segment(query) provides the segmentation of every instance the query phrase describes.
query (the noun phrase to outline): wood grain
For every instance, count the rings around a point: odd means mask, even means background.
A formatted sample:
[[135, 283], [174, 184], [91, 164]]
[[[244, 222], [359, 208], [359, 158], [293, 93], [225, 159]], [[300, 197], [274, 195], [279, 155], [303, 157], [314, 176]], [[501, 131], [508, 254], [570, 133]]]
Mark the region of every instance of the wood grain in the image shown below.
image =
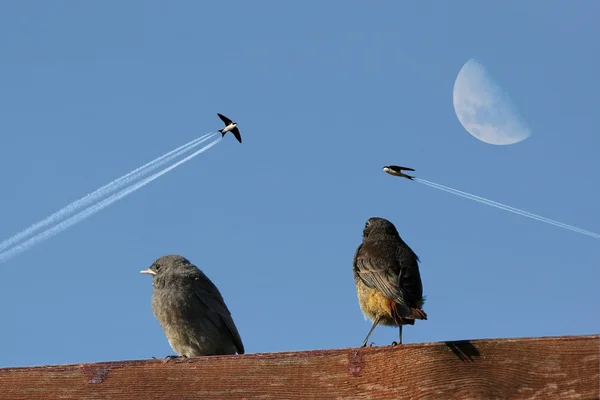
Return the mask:
[[172, 399], [324, 399], [542, 399], [547, 400], [600, 399], [600, 335], [486, 340], [401, 345], [368, 348], [205, 357], [170, 361], [148, 360], [0, 369], [0, 399]]

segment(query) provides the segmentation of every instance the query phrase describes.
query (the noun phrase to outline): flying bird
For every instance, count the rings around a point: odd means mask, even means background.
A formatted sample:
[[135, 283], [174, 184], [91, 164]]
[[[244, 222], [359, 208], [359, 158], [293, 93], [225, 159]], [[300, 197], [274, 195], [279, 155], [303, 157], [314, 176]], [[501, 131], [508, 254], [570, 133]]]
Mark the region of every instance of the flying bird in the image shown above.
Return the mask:
[[402, 170], [412, 171], [416, 171], [415, 170], [411, 168], [393, 165], [389, 165], [391, 166], [385, 166], [381, 169], [389, 174], [397, 176], [404, 177], [412, 181], [414, 177], [406, 174], [402, 173]]
[[234, 122], [220, 113], [216, 113], [219, 117], [225, 124], [226, 125], [224, 129], [218, 131], [222, 134], [222, 138], [228, 131], [232, 132], [235, 137], [238, 141], [238, 142], [242, 143], [242, 141], [240, 133], [237, 127], [237, 123]]
[[353, 263], [353, 271], [357, 292], [360, 307], [365, 316], [371, 319], [373, 324], [361, 346], [363, 348], [377, 325], [399, 326], [399, 343], [402, 344], [402, 325], [414, 325], [416, 319], [427, 320], [427, 315], [422, 309], [424, 301], [422, 285], [418, 264], [419, 258], [401, 238], [395, 226], [388, 220], [376, 217], [367, 219], [363, 232], [363, 240], [355, 252]]
[[233, 354], [244, 354], [244, 346], [233, 320], [220, 292], [210, 279], [198, 268], [185, 258], [179, 255], [167, 255], [159, 258], [147, 269], [139, 272], [143, 274], [150, 274], [153, 278], [152, 310], [154, 315], [163, 329], [172, 349], [181, 356], [186, 357]]

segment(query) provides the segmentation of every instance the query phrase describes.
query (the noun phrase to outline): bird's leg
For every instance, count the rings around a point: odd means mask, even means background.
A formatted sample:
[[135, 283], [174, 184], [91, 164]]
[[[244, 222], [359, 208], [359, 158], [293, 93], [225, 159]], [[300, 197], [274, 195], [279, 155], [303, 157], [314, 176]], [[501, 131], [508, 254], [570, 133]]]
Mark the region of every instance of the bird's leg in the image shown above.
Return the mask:
[[402, 344], [402, 325], [403, 324], [399, 325], [399, 340], [397, 344]]
[[380, 319], [378, 316], [374, 321], [374, 322], [371, 328], [363, 342], [361, 346], [362, 347], [366, 347], [367, 342], [370, 336], [378, 324], [380, 320]]

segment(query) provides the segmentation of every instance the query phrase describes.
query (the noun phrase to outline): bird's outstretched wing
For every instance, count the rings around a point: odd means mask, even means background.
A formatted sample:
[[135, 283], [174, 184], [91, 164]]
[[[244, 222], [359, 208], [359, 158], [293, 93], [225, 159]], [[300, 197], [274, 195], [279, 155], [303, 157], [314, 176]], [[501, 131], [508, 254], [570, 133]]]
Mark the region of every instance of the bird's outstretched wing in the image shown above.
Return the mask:
[[194, 292], [196, 296], [206, 307], [210, 312], [207, 313], [212, 322], [218, 327], [226, 327], [237, 350], [238, 354], [244, 354], [244, 347], [240, 336], [231, 316], [231, 314], [224, 301], [220, 293], [214, 284], [204, 275], [195, 280], [194, 287]]
[[239, 131], [237, 127], [235, 127], [229, 132], [232, 132], [235, 137], [238, 141], [240, 143], [242, 143], [242, 139]]
[[390, 166], [391, 168], [399, 171], [403, 170], [410, 171], [416, 171], [413, 169], [408, 167], [398, 166]]
[[232, 123], [232, 121], [223, 115], [219, 113], [217, 113], [217, 114], [221, 120], [225, 123], [226, 126]]

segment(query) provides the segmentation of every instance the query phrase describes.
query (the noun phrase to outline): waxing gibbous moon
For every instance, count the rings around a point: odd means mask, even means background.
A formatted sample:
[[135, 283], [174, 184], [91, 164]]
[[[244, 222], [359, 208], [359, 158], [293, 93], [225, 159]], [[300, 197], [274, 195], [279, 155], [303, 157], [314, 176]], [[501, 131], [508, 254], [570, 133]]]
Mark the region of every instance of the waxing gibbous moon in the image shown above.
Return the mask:
[[525, 120], [519, 115], [510, 98], [492, 78], [481, 64], [473, 59], [469, 59], [460, 70], [454, 84], [453, 95], [453, 103], [456, 116], [466, 131], [476, 138], [486, 143], [496, 145], [508, 145], [517, 143], [529, 137], [531, 132]]

